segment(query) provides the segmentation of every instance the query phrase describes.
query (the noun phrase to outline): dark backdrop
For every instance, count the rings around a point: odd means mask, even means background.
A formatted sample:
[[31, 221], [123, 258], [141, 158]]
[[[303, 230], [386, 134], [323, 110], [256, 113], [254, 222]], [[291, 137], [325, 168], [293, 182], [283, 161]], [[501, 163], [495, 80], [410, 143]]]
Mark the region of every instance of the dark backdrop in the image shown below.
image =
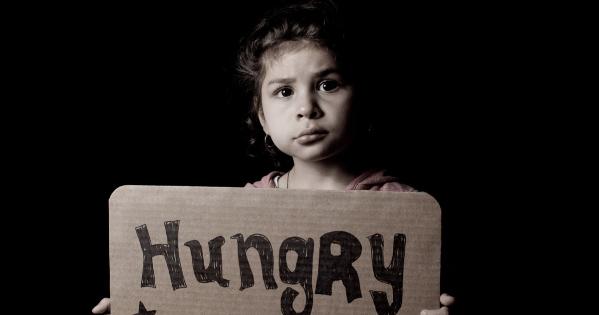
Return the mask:
[[[108, 198], [116, 187], [127, 184], [219, 186], [238, 186], [260, 178], [269, 168], [246, 157], [242, 125], [245, 109], [232, 87], [232, 70], [239, 41], [263, 10], [274, 2], [227, 2], [194, 7], [88, 5], [72, 8], [54, 8], [41, 25], [33, 27], [33, 49], [46, 53], [31, 52], [31, 63], [40, 87], [31, 92], [40, 105], [31, 121], [37, 131], [22, 145], [33, 152], [26, 157], [30, 167], [20, 179], [42, 188], [47, 198], [36, 214], [44, 226], [41, 249], [35, 257], [52, 257], [37, 279], [49, 279], [68, 288], [59, 290], [46, 282], [38, 291], [69, 313], [86, 314], [102, 296], [108, 296]], [[496, 179], [501, 171], [493, 160], [510, 158], [502, 148], [499, 131], [504, 117], [508, 116], [509, 95], [504, 92], [510, 85], [504, 80], [511, 59], [503, 38], [500, 20], [490, 8], [478, 8], [425, 6], [391, 6], [382, 2], [344, 6], [363, 35], [363, 60], [370, 68], [377, 91], [371, 98], [380, 108], [378, 132], [387, 149], [381, 157], [402, 181], [436, 197], [444, 210], [442, 289], [459, 297], [455, 315], [485, 303], [504, 274], [497, 272], [500, 263], [493, 253], [502, 249], [495, 231], [498, 205], [491, 193], [506, 187]]]

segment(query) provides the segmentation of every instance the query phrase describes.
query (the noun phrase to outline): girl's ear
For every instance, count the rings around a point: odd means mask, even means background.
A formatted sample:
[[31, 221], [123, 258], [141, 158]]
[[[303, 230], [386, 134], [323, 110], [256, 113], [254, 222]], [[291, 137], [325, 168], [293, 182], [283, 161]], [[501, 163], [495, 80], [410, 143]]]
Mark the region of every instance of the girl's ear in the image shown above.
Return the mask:
[[[264, 132], [268, 135], [269, 133], [268, 126], [265, 119], [263, 110], [261, 106], [258, 106], [259, 109], [257, 115], [260, 123], [262, 127]], [[259, 101], [257, 97], [254, 97], [253, 102], [254, 102], [254, 106], [257, 106], [257, 104]]]
[[265, 119], [264, 114], [262, 109], [260, 109], [258, 113], [258, 116], [259, 120], [264, 132], [268, 135], [269, 133], [269, 129], [267, 123]]

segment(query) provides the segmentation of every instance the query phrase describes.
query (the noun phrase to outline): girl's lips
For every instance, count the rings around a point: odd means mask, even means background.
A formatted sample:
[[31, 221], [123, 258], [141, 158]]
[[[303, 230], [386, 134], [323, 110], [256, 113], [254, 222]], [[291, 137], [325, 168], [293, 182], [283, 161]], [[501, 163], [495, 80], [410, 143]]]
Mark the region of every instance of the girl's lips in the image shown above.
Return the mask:
[[317, 134], [321, 134], [328, 133], [326, 130], [319, 127], [312, 127], [304, 129], [294, 138], [298, 138], [307, 135]]
[[300, 136], [295, 139], [298, 143], [303, 145], [310, 144], [314, 142], [318, 141], [326, 137], [327, 133], [321, 132], [319, 133], [313, 133], [307, 134]]

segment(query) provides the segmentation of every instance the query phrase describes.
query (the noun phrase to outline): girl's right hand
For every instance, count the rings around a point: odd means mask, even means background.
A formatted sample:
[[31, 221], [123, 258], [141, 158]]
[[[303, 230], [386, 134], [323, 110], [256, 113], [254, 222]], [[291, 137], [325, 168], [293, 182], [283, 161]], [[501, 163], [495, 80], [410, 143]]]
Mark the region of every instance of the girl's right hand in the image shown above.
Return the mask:
[[440, 296], [440, 301], [441, 305], [443, 305], [441, 308], [433, 310], [422, 310], [420, 314], [421, 315], [449, 315], [449, 311], [448, 306], [452, 305], [455, 301], [454, 297], [444, 293]]
[[108, 314], [110, 311], [110, 298], [104, 298], [92, 309], [92, 313], [95, 314]]

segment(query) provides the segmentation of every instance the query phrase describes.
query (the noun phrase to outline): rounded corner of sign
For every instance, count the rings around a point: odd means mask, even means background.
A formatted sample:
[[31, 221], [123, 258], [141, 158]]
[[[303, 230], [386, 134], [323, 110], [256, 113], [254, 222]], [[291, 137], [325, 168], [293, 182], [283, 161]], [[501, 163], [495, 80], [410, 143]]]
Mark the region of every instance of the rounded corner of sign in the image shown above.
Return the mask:
[[421, 194], [433, 204], [433, 208], [439, 212], [443, 211], [442, 210], [440, 204], [436, 198], [430, 194], [425, 192], [424, 192]]
[[119, 186], [115, 189], [112, 192], [109, 198], [109, 200], [114, 200], [118, 199], [121, 195], [131, 190], [132, 185], [122, 185], [120, 186]]

